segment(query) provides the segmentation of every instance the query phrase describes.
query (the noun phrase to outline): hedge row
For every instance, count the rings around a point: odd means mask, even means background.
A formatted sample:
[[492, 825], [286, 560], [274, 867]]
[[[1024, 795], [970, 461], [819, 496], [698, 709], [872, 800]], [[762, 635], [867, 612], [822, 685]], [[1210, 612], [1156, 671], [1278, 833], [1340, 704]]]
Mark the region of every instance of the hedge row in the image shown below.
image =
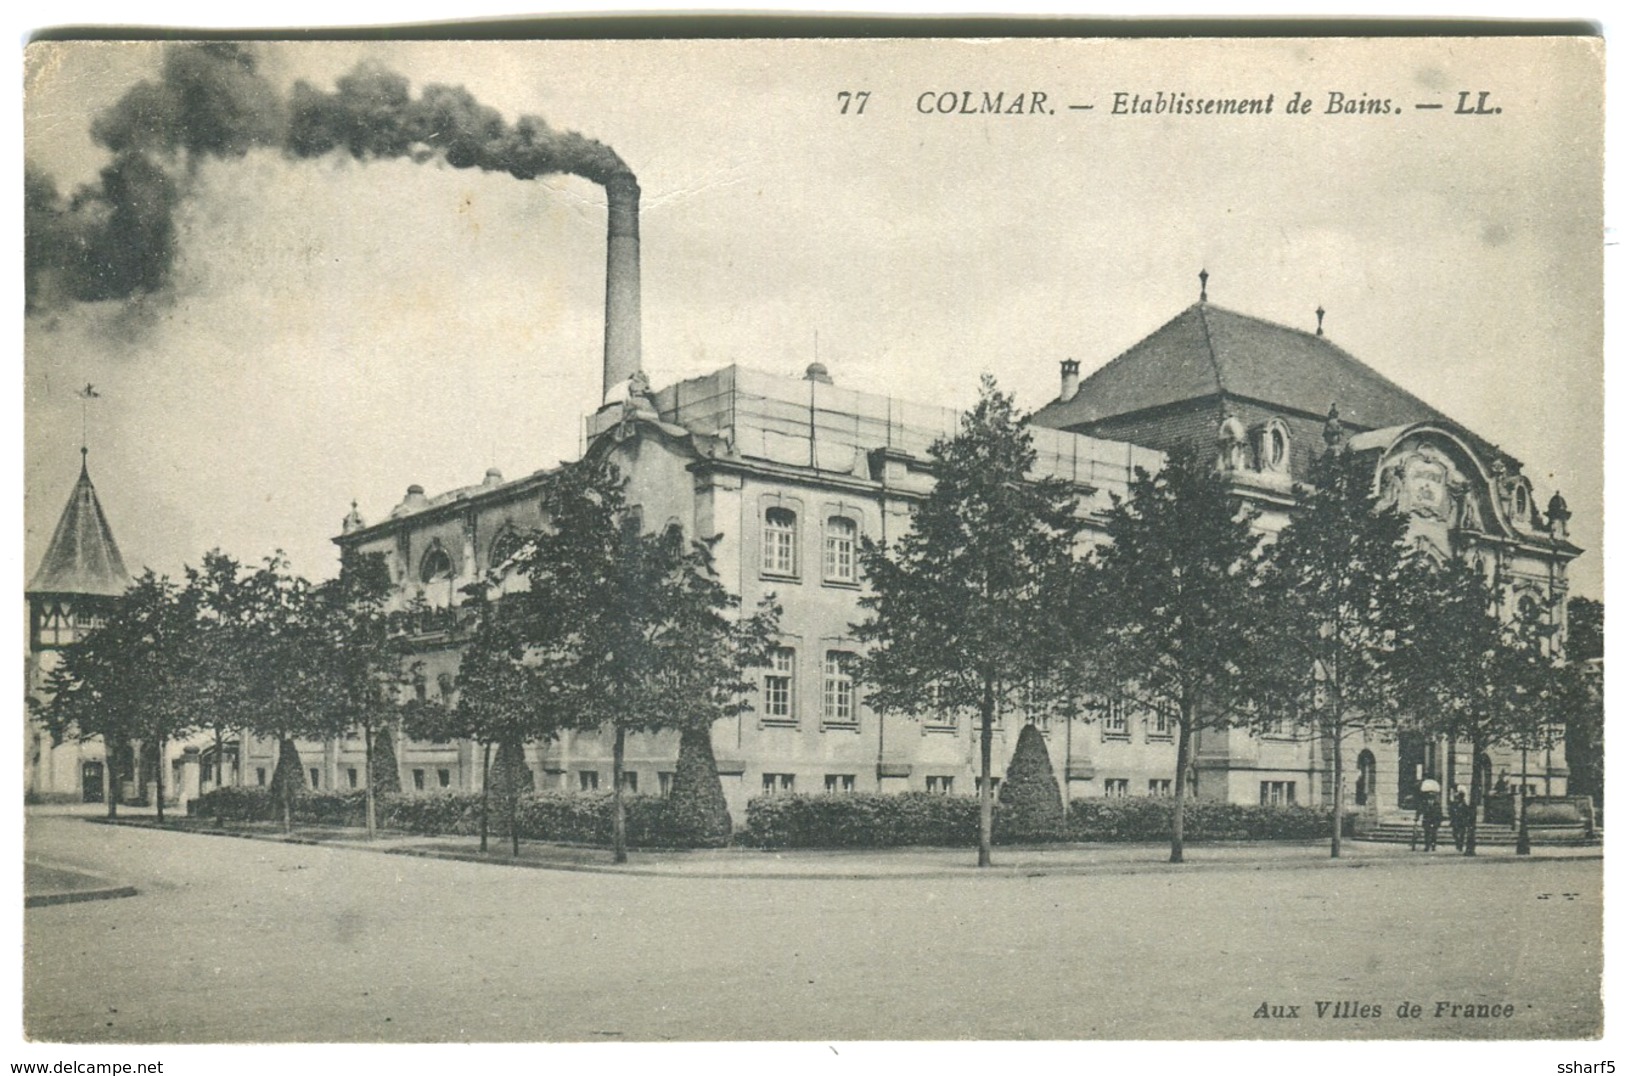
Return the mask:
[[[779, 795], [757, 797], [749, 803], [741, 841], [763, 848], [835, 848], [915, 845], [974, 846], [979, 834], [979, 800], [971, 797], [916, 792], [899, 794]], [[1332, 830], [1330, 809], [1293, 806], [1273, 807], [1190, 801], [1185, 805], [1184, 836], [1187, 841], [1244, 840], [1307, 840], [1329, 838]], [[1069, 806], [1063, 830], [1050, 838], [1083, 842], [1161, 841], [1171, 839], [1173, 802], [1168, 798], [1076, 799]], [[994, 841], [1019, 844], [1041, 839], [1031, 832], [1012, 832], [1004, 808], [995, 803]], [[1352, 818], [1345, 818], [1345, 833], [1352, 833]]]
[[[612, 838], [613, 793], [540, 792], [521, 795], [515, 812], [520, 839], [608, 845]], [[481, 804], [479, 794], [454, 792], [425, 795], [382, 794], [376, 802], [380, 828], [425, 835], [473, 835], [479, 832]], [[686, 832], [665, 798], [633, 795], [625, 797], [628, 843], [637, 847], [702, 847], [726, 842]], [[187, 815], [208, 820], [222, 815], [228, 821], [266, 822], [280, 820], [282, 808], [268, 788], [227, 786], [187, 802]], [[295, 797], [294, 820], [301, 824], [364, 825], [365, 791], [304, 792]], [[507, 802], [495, 795], [490, 802], [489, 830], [492, 835], [509, 836]]]
[[[911, 792], [898, 794], [783, 795], [759, 796], [749, 803], [740, 842], [763, 848], [866, 848], [917, 845], [967, 847], [977, 844], [980, 802], [974, 797]], [[1273, 807], [1190, 801], [1185, 806], [1184, 833], [1186, 841], [1325, 839], [1331, 832], [1330, 809], [1296, 806]], [[519, 797], [516, 825], [521, 839], [607, 845], [611, 839], [613, 794], [542, 792]], [[1173, 802], [1165, 797], [1072, 800], [1059, 839], [1083, 842], [1165, 841], [1171, 837]], [[474, 835], [479, 831], [480, 797], [475, 793], [445, 793], [426, 795], [385, 794], [378, 797], [378, 824], [383, 828], [422, 835]], [[683, 825], [667, 798], [633, 795], [626, 798], [628, 844], [644, 848], [717, 846], [726, 840], [715, 834], [702, 838]], [[189, 816], [256, 822], [279, 821], [282, 809], [267, 787], [225, 787], [188, 802]], [[306, 792], [296, 796], [294, 816], [298, 823], [361, 826], [364, 822], [364, 792]], [[995, 803], [995, 839], [1003, 843], [1034, 841], [1032, 832], [1013, 832], [1006, 811]], [[509, 836], [506, 801], [492, 797], [489, 832], [497, 836]], [[1345, 817], [1345, 833], [1351, 832], [1352, 817]]]

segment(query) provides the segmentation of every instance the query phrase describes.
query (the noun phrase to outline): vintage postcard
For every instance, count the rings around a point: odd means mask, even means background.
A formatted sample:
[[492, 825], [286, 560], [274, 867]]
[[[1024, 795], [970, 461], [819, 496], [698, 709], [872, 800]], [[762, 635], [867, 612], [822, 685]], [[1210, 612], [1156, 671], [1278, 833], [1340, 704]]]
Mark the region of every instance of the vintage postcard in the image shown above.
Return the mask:
[[[1601, 1063], [1602, 997], [1603, 42], [1597, 36], [34, 41], [25, 54], [25, 848], [20, 1052], [157, 1063], [161, 1044], [1362, 1040], [1542, 1041], [1529, 1065]], [[1214, 488], [1224, 511], [1182, 518]], [[1327, 524], [1339, 488], [1360, 511]]]

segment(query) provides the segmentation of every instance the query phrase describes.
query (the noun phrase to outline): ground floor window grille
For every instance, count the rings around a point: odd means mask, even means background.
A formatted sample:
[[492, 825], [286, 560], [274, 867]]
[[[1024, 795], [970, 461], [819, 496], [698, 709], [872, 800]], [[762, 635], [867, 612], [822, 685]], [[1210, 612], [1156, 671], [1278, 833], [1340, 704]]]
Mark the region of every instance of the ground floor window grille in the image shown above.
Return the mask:
[[320, 771], [316, 768], [309, 769], [310, 781], [310, 787], [315, 790], [320, 788]]
[[952, 793], [954, 780], [952, 776], [942, 775], [927, 775], [925, 788], [927, 792], [946, 795]]
[[[998, 794], [1001, 781], [997, 776], [991, 779], [991, 791], [994, 796]], [[983, 780], [979, 775], [975, 780], [977, 794], [980, 795], [983, 787]]]
[[596, 791], [598, 787], [599, 776], [597, 770], [587, 770], [578, 772], [579, 785], [580, 791]]
[[635, 794], [638, 790], [638, 774], [634, 771], [623, 771], [622, 778], [622, 791], [629, 794]]
[[358, 773], [357, 769], [353, 767], [349, 767], [346, 771], [347, 783], [349, 788], [353, 789], [358, 787]]
[[675, 776], [674, 771], [662, 771], [657, 774], [659, 789], [659, 794], [663, 797], [671, 795]]
[[794, 792], [795, 778], [794, 774], [782, 773], [763, 773], [762, 778], [762, 787], [765, 794], [786, 794]]
[[850, 793], [855, 792], [855, 775], [849, 774], [826, 774], [824, 780], [824, 790], [827, 794]]
[[1167, 797], [1172, 795], [1172, 779], [1149, 779], [1148, 784], [1148, 795], [1155, 797]]
[[1104, 782], [1104, 795], [1108, 798], [1126, 798], [1129, 793], [1129, 781], [1125, 778], [1107, 778]]
[[423, 791], [426, 787], [426, 778], [425, 771], [421, 769], [412, 770], [414, 791]]

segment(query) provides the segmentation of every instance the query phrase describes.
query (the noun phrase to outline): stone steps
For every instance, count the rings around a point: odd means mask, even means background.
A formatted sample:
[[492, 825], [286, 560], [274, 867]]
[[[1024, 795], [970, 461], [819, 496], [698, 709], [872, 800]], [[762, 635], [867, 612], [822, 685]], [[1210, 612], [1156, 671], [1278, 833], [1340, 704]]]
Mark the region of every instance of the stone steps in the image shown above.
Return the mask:
[[[1584, 825], [1565, 825], [1561, 826], [1531, 826], [1529, 830], [1531, 845], [1598, 845], [1602, 843], [1600, 830], [1593, 836], [1587, 837]], [[1363, 831], [1358, 839], [1382, 843], [1410, 844], [1414, 834], [1420, 844], [1420, 827], [1409, 820], [1387, 819]], [[1512, 846], [1517, 842], [1516, 827], [1505, 824], [1481, 823], [1477, 826], [1476, 845]], [[1453, 837], [1448, 824], [1440, 826], [1439, 846], [1453, 846]]]

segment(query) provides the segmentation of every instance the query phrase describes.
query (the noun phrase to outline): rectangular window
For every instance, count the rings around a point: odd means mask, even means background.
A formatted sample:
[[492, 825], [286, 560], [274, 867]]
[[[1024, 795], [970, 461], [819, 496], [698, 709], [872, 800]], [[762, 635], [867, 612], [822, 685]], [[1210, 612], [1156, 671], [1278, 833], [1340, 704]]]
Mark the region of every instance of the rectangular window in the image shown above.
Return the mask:
[[794, 793], [795, 774], [783, 773], [762, 773], [762, 786], [764, 793], [773, 794], [781, 794]]
[[770, 721], [789, 722], [794, 720], [794, 682], [795, 652], [792, 648], [776, 647], [770, 652], [768, 669], [764, 677], [763, 717]]
[[638, 776], [637, 772], [628, 770], [623, 770], [622, 777], [622, 791], [631, 794], [638, 792]]
[[826, 774], [824, 780], [824, 790], [826, 794], [851, 793], [855, 792], [855, 775], [849, 774]]
[[595, 770], [584, 770], [578, 772], [579, 788], [582, 791], [596, 791], [599, 786], [599, 773]]
[[671, 796], [675, 775], [673, 771], [659, 771], [658, 776], [659, 794], [663, 797]]
[[1149, 779], [1148, 784], [1148, 795], [1155, 797], [1167, 797], [1172, 795], [1172, 779]]
[[265, 786], [267, 782], [267, 770], [263, 767], [256, 767], [256, 777], [258, 786]]
[[855, 724], [857, 719], [855, 693], [852, 670], [857, 655], [844, 651], [832, 650], [826, 652], [824, 666], [823, 701], [823, 721], [828, 724]]
[[954, 777], [946, 775], [927, 775], [925, 781], [925, 788], [926, 792], [946, 795], [952, 793]]
[[439, 787], [443, 788], [449, 788], [451, 784], [451, 770], [442, 768], [437, 771]]
[[1104, 782], [1104, 795], [1108, 798], [1126, 798], [1129, 793], [1129, 781], [1125, 778], [1107, 778]]
[[824, 540], [824, 578], [829, 582], [848, 583], [857, 583], [857, 524], [851, 518], [835, 516], [826, 520]]
[[797, 554], [796, 544], [796, 513], [781, 507], [767, 509], [764, 519], [762, 562], [762, 571], [767, 574], [786, 576], [796, 575]]
[[1260, 804], [1268, 806], [1281, 806], [1295, 804], [1295, 781], [1265, 781], [1260, 783]]
[[424, 790], [426, 786], [426, 778], [425, 771], [421, 769], [414, 769], [412, 772], [414, 789], [420, 791]]
[[957, 726], [957, 711], [946, 703], [943, 686], [938, 682], [932, 682], [927, 689], [927, 707], [925, 715], [925, 729], [930, 730], [940, 730], [953, 731]]
[[1152, 710], [1148, 719], [1148, 734], [1153, 737], [1164, 738], [1170, 738], [1177, 723], [1177, 716], [1171, 708], [1161, 705], [1157, 705]]
[[310, 787], [315, 790], [320, 788], [320, 771], [316, 768], [309, 769]]
[[354, 789], [358, 787], [358, 770], [354, 767], [348, 767], [346, 772], [348, 787]]
[[[998, 794], [1001, 781], [1001, 778], [995, 777], [991, 779], [991, 794], [996, 797]], [[983, 782], [981, 776], [976, 776], [975, 781], [976, 791], [979, 797], [982, 790]]]
[[1106, 702], [1102, 719], [1102, 732], [1104, 737], [1128, 739], [1129, 735], [1126, 700], [1120, 696], [1114, 696]]

